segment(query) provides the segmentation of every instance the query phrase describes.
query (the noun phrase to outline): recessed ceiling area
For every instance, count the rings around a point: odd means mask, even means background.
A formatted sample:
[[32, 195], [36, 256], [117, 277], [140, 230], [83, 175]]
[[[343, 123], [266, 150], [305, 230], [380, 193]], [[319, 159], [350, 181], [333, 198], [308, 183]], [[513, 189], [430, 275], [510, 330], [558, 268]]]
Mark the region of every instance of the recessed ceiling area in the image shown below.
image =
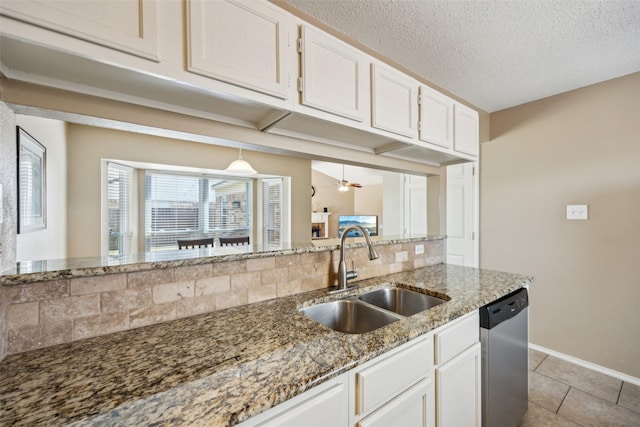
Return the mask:
[[361, 43], [445, 90], [488, 112], [493, 112], [571, 90], [640, 71], [640, 0], [525, 0], [439, 1], [425, 0], [283, 0], [291, 6]]

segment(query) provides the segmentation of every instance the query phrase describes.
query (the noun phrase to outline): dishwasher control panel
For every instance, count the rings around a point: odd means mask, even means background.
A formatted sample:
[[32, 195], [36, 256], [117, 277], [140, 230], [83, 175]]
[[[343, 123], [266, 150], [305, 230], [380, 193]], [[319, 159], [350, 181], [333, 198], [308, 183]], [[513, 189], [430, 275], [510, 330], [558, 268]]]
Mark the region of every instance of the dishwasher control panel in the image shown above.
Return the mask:
[[522, 288], [497, 300], [485, 306], [480, 308], [480, 327], [490, 329], [507, 320], [515, 316], [528, 307], [528, 293], [526, 288]]

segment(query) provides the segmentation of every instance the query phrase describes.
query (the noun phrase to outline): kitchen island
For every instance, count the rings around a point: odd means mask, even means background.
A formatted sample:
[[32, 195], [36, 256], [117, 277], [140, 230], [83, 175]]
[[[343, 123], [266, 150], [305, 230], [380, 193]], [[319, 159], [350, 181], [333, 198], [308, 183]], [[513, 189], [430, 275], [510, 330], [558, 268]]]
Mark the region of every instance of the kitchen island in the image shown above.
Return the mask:
[[[156, 424], [179, 425], [235, 425], [324, 382], [532, 282], [532, 278], [521, 275], [441, 264], [360, 281], [360, 289], [336, 296], [319, 290], [220, 311], [9, 356], [0, 365], [0, 425], [145, 425]], [[327, 329], [299, 312], [300, 307], [343, 297], [389, 284], [409, 286], [447, 297], [448, 301], [432, 309], [365, 334], [349, 335]]]

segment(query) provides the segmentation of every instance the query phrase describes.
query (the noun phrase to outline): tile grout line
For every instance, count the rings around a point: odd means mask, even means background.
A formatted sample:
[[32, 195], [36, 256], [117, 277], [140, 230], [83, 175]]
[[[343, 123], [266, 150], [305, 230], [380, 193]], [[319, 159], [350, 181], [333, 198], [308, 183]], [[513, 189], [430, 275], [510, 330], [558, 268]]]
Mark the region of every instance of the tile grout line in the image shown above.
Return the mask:
[[616, 400], [616, 405], [620, 405], [619, 403], [621, 398], [622, 392], [624, 385], [625, 382], [623, 380], [621, 383], [620, 389], [618, 393], [618, 396]]
[[545, 355], [543, 358], [536, 366], [533, 370], [534, 373], [548, 357], [550, 355], [546, 354]]
[[562, 406], [567, 398], [567, 397], [569, 393], [573, 387], [571, 386], [569, 386], [569, 388], [565, 394], [565, 395], [562, 400], [560, 404], [556, 410], [555, 413], [560, 416], [559, 411]]

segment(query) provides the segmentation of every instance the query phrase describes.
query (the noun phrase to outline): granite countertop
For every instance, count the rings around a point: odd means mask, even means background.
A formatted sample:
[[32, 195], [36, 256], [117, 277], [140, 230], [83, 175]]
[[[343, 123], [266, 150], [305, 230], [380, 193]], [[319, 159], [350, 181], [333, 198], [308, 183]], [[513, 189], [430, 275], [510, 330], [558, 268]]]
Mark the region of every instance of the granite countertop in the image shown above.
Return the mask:
[[[144, 271], [156, 269], [189, 266], [218, 262], [228, 262], [256, 258], [338, 250], [340, 239], [329, 239], [322, 244], [317, 246], [311, 243], [284, 243], [278, 247], [259, 245], [251, 245], [220, 247], [135, 253], [121, 256], [87, 257], [27, 261], [17, 262], [15, 268], [0, 273], [0, 285], [9, 285], [77, 277]], [[416, 235], [407, 237], [403, 236], [375, 236], [371, 238], [377, 246], [431, 240], [443, 240], [446, 236], [432, 235]], [[362, 247], [366, 245], [363, 238], [348, 238], [346, 248]]]
[[532, 282], [532, 278], [521, 275], [442, 264], [357, 282], [361, 290], [392, 284], [423, 289], [427, 292], [447, 295], [451, 300], [432, 309], [368, 333], [357, 335], [342, 334], [321, 326], [297, 311], [310, 303], [339, 298], [320, 290], [215, 312], [198, 316], [9, 356], [0, 365], [0, 425], [148, 425], [231, 426], [278, 404], [306, 390]]

